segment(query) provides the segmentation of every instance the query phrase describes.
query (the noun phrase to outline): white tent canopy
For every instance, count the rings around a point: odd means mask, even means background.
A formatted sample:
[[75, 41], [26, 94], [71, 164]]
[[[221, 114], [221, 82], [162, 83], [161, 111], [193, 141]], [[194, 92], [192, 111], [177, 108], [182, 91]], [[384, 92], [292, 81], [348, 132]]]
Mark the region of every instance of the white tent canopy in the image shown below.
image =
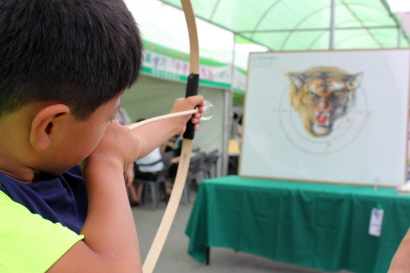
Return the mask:
[[[178, 51], [189, 52], [189, 44], [187, 28], [183, 11], [165, 4], [157, 0], [125, 0], [126, 4], [133, 14], [141, 30], [144, 39], [154, 43], [161, 44]], [[249, 44], [235, 44], [233, 33], [220, 28], [202, 20], [197, 18], [196, 20], [198, 31], [198, 36], [200, 48], [200, 57], [211, 59], [224, 63], [232, 63], [243, 69], [247, 69], [248, 53], [254, 51], [267, 51], [266, 47]]]

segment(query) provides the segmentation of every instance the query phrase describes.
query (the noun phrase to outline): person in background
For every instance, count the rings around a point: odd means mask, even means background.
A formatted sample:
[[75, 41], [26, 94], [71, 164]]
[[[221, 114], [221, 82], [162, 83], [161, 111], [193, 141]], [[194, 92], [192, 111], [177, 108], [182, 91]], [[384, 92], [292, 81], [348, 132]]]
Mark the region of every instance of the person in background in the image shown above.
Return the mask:
[[174, 153], [174, 157], [179, 157], [181, 152], [182, 145], [181, 144], [182, 139], [182, 135], [175, 135], [177, 136], [173, 136], [162, 145], [161, 144], [160, 151], [161, 149], [161, 154], [172, 151]]
[[174, 179], [176, 176], [179, 164], [180, 156], [182, 148], [182, 135], [175, 135], [165, 142], [160, 148], [161, 154], [168, 153], [166, 152], [171, 152], [173, 153], [173, 157], [171, 160], [171, 164], [168, 171], [168, 177], [172, 179], [166, 181], [166, 199], [168, 199], [171, 193]]
[[230, 138], [231, 139], [237, 139], [237, 138], [239, 134], [239, 125], [238, 120], [239, 122], [239, 116], [238, 114], [234, 112], [233, 114], [231, 127]]
[[[129, 191], [130, 206], [138, 206], [141, 201], [142, 192], [144, 188], [144, 183], [138, 183], [138, 179], [151, 180], [155, 180], [160, 172], [165, 167], [162, 161], [162, 157], [159, 146], [150, 153], [144, 157], [136, 161], [135, 164], [132, 164], [133, 168], [133, 179], [131, 182], [127, 181], [127, 187]], [[140, 119], [136, 121], [138, 122], [142, 121], [146, 119]]]
[[172, 152], [173, 156], [169, 170], [169, 176], [171, 177], [175, 177], [178, 167], [182, 146], [182, 135], [178, 135], [171, 137], [165, 144], [161, 146], [161, 153], [163, 154], [167, 152]]

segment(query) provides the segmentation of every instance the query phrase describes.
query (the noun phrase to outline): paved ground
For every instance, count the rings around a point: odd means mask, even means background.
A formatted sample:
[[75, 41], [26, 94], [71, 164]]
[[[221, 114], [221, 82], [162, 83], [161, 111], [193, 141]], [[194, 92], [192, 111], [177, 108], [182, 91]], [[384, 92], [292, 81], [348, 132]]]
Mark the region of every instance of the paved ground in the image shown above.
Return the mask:
[[[172, 227], [154, 271], [156, 273], [188, 273], [192, 272], [199, 273], [265, 273], [325, 273], [325, 272], [277, 262], [260, 257], [223, 248], [211, 248], [211, 264], [207, 266], [199, 263], [187, 254], [188, 238], [184, 232], [191, 212], [192, 204], [188, 205], [182, 203], [179, 207]], [[154, 211], [150, 202], [142, 206], [133, 208], [133, 212], [140, 242], [142, 260], [144, 261], [160, 223], [165, 209], [165, 204], [161, 202], [159, 210]], [[338, 273], [350, 273], [347, 271], [341, 271]], [[193, 201], [195, 196], [192, 194]]]

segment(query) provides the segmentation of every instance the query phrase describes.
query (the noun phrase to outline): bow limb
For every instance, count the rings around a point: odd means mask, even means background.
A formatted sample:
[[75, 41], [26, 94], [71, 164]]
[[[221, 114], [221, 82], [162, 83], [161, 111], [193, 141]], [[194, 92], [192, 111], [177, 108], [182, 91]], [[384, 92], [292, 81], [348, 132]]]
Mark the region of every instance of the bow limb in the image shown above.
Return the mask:
[[[194, 135], [193, 124], [189, 121], [183, 138], [180, 159], [176, 176], [172, 192], [166, 209], [156, 235], [143, 265], [143, 273], [152, 273], [167, 237], [181, 199], [189, 167], [192, 147], [192, 142]], [[199, 49], [195, 18], [190, 0], [181, 0], [182, 5], [186, 20], [188, 29], [190, 45], [190, 74], [188, 77], [188, 81], [186, 91], [186, 97], [196, 95], [198, 91], [199, 75]]]

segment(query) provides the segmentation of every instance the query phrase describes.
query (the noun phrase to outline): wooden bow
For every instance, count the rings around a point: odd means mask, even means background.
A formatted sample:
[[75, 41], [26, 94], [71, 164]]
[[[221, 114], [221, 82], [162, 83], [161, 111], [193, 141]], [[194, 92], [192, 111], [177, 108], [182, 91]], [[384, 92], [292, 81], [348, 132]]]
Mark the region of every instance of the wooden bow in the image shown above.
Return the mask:
[[[156, 235], [143, 265], [143, 273], [152, 273], [164, 244], [167, 237], [181, 199], [189, 167], [192, 147], [192, 142], [194, 135], [193, 124], [189, 121], [183, 137], [180, 159], [176, 177], [171, 195], [166, 209]], [[196, 95], [198, 91], [199, 77], [199, 49], [195, 17], [190, 0], [181, 0], [182, 6], [185, 16], [187, 24], [190, 44], [190, 72], [186, 89], [186, 97]]]

